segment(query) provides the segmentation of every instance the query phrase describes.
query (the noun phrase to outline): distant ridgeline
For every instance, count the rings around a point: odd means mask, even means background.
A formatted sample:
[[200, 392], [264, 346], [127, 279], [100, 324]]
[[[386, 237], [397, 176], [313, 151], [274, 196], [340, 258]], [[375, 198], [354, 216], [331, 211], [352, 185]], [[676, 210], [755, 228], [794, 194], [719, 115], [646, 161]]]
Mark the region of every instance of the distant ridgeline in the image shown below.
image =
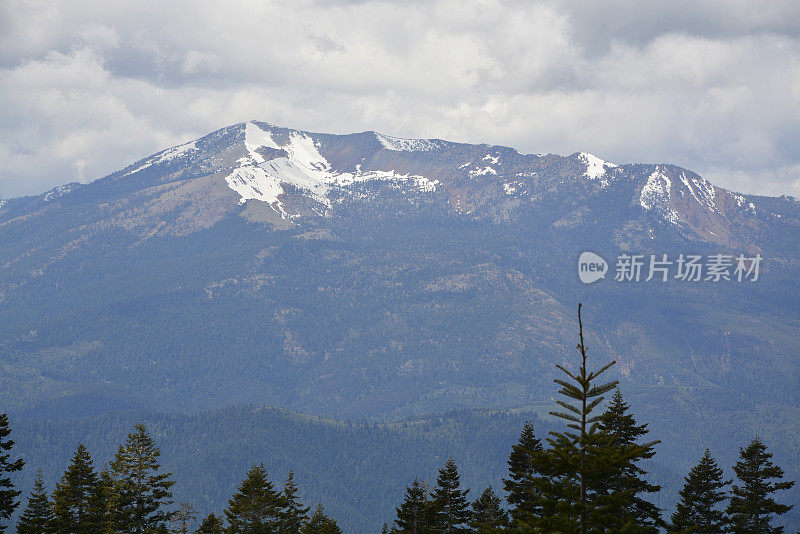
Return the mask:
[[[648, 441], [648, 424], [637, 424], [615, 381], [598, 380], [614, 363], [595, 369], [589, 367], [579, 306], [579, 365], [560, 368], [558, 409], [549, 414], [565, 424], [539, 437], [541, 422], [526, 422], [508, 457], [506, 474], [495, 489], [484, 480], [475, 494], [464, 488], [454, 456], [458, 455], [469, 468], [488, 465], [481, 442], [502, 435], [491, 427], [492, 417], [453, 427], [445, 420], [397, 425], [357, 425], [307, 420], [311, 434], [295, 433], [291, 424], [246, 426], [244, 431], [269, 430], [264, 439], [292, 445], [282, 449], [283, 459], [270, 458], [272, 464], [303, 456], [301, 451], [314, 442], [327, 452], [295, 467], [317, 483], [314, 494], [324, 496], [341, 515], [339, 519], [347, 532], [377, 532], [380, 525], [366, 519], [388, 511], [387, 495], [393, 495], [397, 503], [393, 519], [383, 523], [382, 532], [415, 533], [462, 532], [621, 532], [728, 532], [742, 534], [782, 532], [782, 523], [793, 529], [789, 500], [798, 495], [793, 486], [758, 436], [741, 449], [730, 481], [707, 448], [686, 476], [676, 504], [666, 511], [659, 507], [660, 488], [645, 470], [653, 461], [660, 441]], [[335, 534], [342, 532], [337, 521], [328, 515], [321, 501], [311, 512], [290, 468], [282, 490], [274, 485], [263, 462], [251, 464], [240, 484], [230, 487], [232, 467], [243, 454], [223, 438], [198, 454], [202, 437], [178, 431], [178, 419], [165, 440], [186, 451], [181, 460], [194, 464], [181, 466], [185, 498], [176, 503], [173, 497], [174, 475], [161, 469], [159, 448], [143, 424], [137, 422], [110, 462], [98, 474], [86, 445], [79, 444], [66, 470], [50, 495], [39, 470], [23, 512], [15, 520], [19, 534], [54, 532], [165, 532], [170, 524], [174, 532]], [[470, 449], [451, 448], [434, 482], [415, 478], [398, 499], [397, 465], [414, 452], [414, 432], [431, 440], [452, 438], [460, 429], [470, 431]], [[7, 475], [18, 477], [24, 462], [11, 456], [16, 453], [7, 416], [1, 415], [0, 426], [0, 500], [0, 517], [8, 521], [18, 504], [18, 492]], [[230, 410], [205, 418], [208, 427], [195, 430], [221, 439], [227, 426], [237, 422], [237, 410]], [[356, 467], [340, 460], [348, 458], [336, 436], [357, 435], [364, 464]], [[210, 503], [196, 472], [221, 473], [214, 483], [222, 491], [232, 494], [225, 505], [220, 497]], [[387, 494], [361, 485], [360, 469], [372, 470], [385, 486], [395, 487]]]

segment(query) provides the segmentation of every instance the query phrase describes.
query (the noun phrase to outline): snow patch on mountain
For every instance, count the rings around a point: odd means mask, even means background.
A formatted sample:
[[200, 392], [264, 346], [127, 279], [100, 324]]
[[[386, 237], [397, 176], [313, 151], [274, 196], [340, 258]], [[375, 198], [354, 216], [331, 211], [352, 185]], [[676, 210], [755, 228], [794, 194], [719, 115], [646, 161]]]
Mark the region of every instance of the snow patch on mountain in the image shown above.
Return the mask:
[[245, 146], [250, 153], [255, 152], [258, 148], [263, 147], [277, 149], [281, 149], [274, 141], [270, 132], [260, 128], [252, 122], [247, 122], [245, 128]]
[[442, 147], [442, 142], [437, 140], [423, 139], [406, 139], [393, 137], [375, 132], [376, 137], [383, 147], [389, 150], [409, 152], [426, 151], [435, 150]]
[[172, 161], [177, 158], [184, 156], [193, 151], [197, 150], [197, 139], [165, 150], [145, 160], [143, 164], [133, 170], [128, 172], [124, 176], [134, 174], [154, 165]]
[[489, 161], [492, 165], [493, 164], [497, 165], [499, 162], [499, 158], [488, 154], [481, 158], [485, 161]]
[[740, 194], [736, 193], [731, 193], [738, 207], [742, 208], [743, 207], [754, 215], [756, 214], [755, 204], [752, 202], [748, 202], [745, 197]]
[[[247, 123], [245, 127], [245, 146], [249, 154], [238, 161], [239, 165], [226, 179], [229, 187], [241, 195], [240, 203], [253, 199], [267, 202], [285, 215], [279, 196], [284, 192], [281, 182], [309, 191], [316, 200], [328, 205], [327, 196], [330, 178], [330, 166], [326, 159], [320, 154], [314, 140], [306, 134], [293, 131], [289, 133], [289, 143], [281, 146], [275, 142], [270, 131], [262, 129], [254, 123]], [[268, 160], [257, 151], [261, 148], [284, 150], [289, 155]]]
[[473, 176], [482, 176], [491, 174], [493, 175], [497, 175], [497, 171], [489, 166], [484, 166], [486, 167], [470, 170], [468, 175]]
[[74, 182], [64, 185], [58, 186], [44, 194], [43, 199], [44, 202], [49, 202], [57, 198], [59, 198], [67, 194], [77, 188], [80, 184]]
[[436, 190], [436, 186], [440, 183], [438, 180], [431, 180], [423, 176], [410, 174], [400, 174], [392, 170], [388, 171], [374, 170], [361, 172], [360, 168], [358, 173], [338, 173], [332, 174], [332, 183], [340, 187], [346, 187], [357, 183], [361, 183], [369, 181], [395, 181], [412, 185], [416, 189], [423, 192], [432, 192]]
[[[604, 176], [606, 172], [607, 168], [612, 168], [617, 167], [617, 165], [603, 160], [595, 155], [588, 153], [580, 153], [578, 157], [586, 164], [586, 170], [583, 175], [592, 180], [595, 180]], [[607, 181], [603, 179], [603, 186], [607, 185]]]
[[278, 208], [282, 212], [278, 196], [283, 193], [283, 189], [277, 181], [258, 166], [250, 164], [245, 164], [234, 170], [225, 180], [229, 187], [240, 195], [240, 204], [252, 199], [263, 201], [273, 205], [276, 203]]
[[642, 189], [640, 195], [640, 205], [647, 211], [654, 210], [660, 213], [669, 221], [673, 223], [679, 222], [679, 218], [678, 213], [674, 210], [671, 197], [671, 193], [672, 185], [671, 180], [657, 168], [649, 177], [647, 182]]
[[157, 158], [156, 163], [160, 163], [169, 161], [185, 155], [197, 149], [196, 144], [197, 140], [194, 140], [163, 151]]
[[[332, 207], [328, 195], [332, 186], [343, 187], [372, 180], [388, 180], [408, 184], [422, 192], [435, 191], [438, 181], [432, 181], [422, 176], [397, 173], [393, 170], [386, 171], [378, 170], [362, 171], [359, 164], [355, 173], [333, 171], [328, 161], [319, 151], [319, 143], [305, 133], [294, 131], [289, 132], [289, 142], [280, 146], [273, 138], [271, 132], [253, 123], [247, 123], [245, 130], [245, 146], [249, 154], [238, 161], [239, 165], [225, 180], [228, 186], [240, 195], [240, 204], [250, 199], [267, 202], [279, 211], [283, 216], [287, 216], [279, 197], [285, 192], [282, 184], [290, 185], [303, 190], [313, 198], [328, 207]], [[267, 160], [259, 151], [260, 147], [285, 151], [287, 155]]]

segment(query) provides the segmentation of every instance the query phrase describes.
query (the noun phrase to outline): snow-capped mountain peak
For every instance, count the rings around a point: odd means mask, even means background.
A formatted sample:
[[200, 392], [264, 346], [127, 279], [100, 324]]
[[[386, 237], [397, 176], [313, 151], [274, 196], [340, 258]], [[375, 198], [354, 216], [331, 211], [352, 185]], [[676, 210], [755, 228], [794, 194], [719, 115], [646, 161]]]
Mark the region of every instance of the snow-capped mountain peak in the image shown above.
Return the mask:
[[[328, 189], [333, 177], [328, 161], [320, 154], [315, 142], [309, 135], [291, 130], [288, 135], [288, 143], [280, 145], [274, 140], [270, 130], [262, 128], [253, 122], [248, 122], [245, 127], [245, 144], [248, 154], [238, 160], [239, 165], [225, 179], [229, 187], [240, 195], [240, 204], [252, 199], [267, 202], [283, 214], [286, 213], [279, 198], [284, 192], [282, 184], [289, 184], [308, 191], [316, 200], [325, 203]], [[268, 157], [263, 149], [268, 149], [274, 157]]]
[[[685, 235], [717, 243], [730, 242], [737, 228], [757, 228], [774, 220], [793, 220], [798, 201], [787, 198], [770, 199], [733, 193], [715, 186], [691, 171], [672, 165], [613, 164], [583, 151], [569, 156], [528, 154], [500, 145], [456, 143], [434, 139], [403, 139], [369, 131], [346, 135], [314, 133], [253, 121], [225, 127], [202, 137], [159, 152], [102, 179], [88, 196], [107, 189], [106, 196], [141, 193], [150, 203], [146, 211], [126, 213], [121, 219], [134, 226], [147, 226], [142, 217], [156, 221], [161, 213], [185, 213], [180, 232], [205, 227], [232, 213], [282, 227], [290, 226], [293, 219], [346, 214], [345, 205], [368, 209], [379, 206], [401, 211], [407, 207], [444, 210], [470, 217], [510, 220], [546, 213], [560, 216], [551, 223], [564, 228], [582, 224], [588, 213], [605, 213], [610, 199], [629, 209], [621, 217], [643, 220], [648, 226], [665, 222]], [[87, 197], [69, 186], [37, 197], [33, 205], [54, 204]], [[8, 215], [23, 203], [12, 200], [0, 206], [0, 213]]]
[[[245, 124], [245, 146], [249, 154], [238, 160], [238, 166], [225, 179], [229, 187], [240, 195], [240, 204], [252, 199], [267, 202], [286, 217], [288, 213], [279, 198], [285, 192], [283, 185], [290, 185], [306, 192], [315, 200], [330, 208], [331, 204], [328, 194], [332, 186], [343, 187], [369, 180], [396, 180], [411, 183], [423, 191], [435, 190], [435, 182], [418, 175], [401, 174], [391, 170], [362, 170], [359, 164], [352, 173], [333, 169], [330, 163], [320, 152], [320, 143], [307, 133], [292, 130], [288, 130], [288, 141], [283, 144], [276, 142], [270, 130], [263, 128], [253, 121]], [[406, 150], [416, 150], [410, 140], [401, 140], [408, 141]], [[424, 146], [424, 141], [417, 146]]]

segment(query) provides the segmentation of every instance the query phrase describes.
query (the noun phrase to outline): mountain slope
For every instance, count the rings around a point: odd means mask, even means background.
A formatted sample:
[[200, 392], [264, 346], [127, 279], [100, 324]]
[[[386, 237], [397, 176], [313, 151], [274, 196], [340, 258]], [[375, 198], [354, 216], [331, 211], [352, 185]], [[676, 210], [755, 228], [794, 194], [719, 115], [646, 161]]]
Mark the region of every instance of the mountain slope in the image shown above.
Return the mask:
[[[324, 416], [393, 419], [418, 416], [456, 408], [509, 408], [550, 403], [555, 364], [574, 362], [576, 302], [584, 301], [591, 357], [598, 363], [613, 358], [624, 389], [635, 392], [652, 427], [687, 442], [687, 458], [700, 444], [690, 427], [716, 424], [733, 448], [757, 432], [779, 436], [780, 453], [796, 460], [800, 444], [794, 429], [800, 389], [800, 204], [796, 199], [741, 195], [716, 187], [690, 171], [671, 165], [613, 165], [583, 152], [569, 156], [520, 154], [512, 148], [431, 140], [404, 140], [370, 132], [348, 135], [316, 134], [256, 123], [238, 124], [144, 159], [90, 184], [70, 184], [41, 195], [4, 201], [0, 214], [0, 403], [17, 415], [73, 415], [127, 408], [187, 412], [244, 403], [278, 406]], [[578, 256], [589, 249], [611, 263], [621, 254], [740, 254], [763, 257], [758, 281], [614, 281], [612, 274], [591, 285], [581, 285], [576, 274]], [[679, 415], [662, 411], [663, 395], [674, 396], [684, 411]], [[752, 413], [771, 413], [754, 421]]]

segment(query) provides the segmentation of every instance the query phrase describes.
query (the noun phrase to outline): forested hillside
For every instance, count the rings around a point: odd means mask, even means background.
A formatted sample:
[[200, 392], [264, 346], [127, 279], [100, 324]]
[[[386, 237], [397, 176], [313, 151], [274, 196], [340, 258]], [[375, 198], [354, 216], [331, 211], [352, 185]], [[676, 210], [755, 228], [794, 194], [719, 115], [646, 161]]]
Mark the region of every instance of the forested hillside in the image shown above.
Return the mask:
[[[187, 416], [133, 412], [64, 420], [20, 419], [14, 423], [15, 450], [31, 467], [17, 479], [25, 496], [32, 486], [35, 469], [42, 468], [47, 487], [52, 488], [63, 472], [79, 441], [86, 444], [98, 468], [113, 457], [117, 446], [137, 421], [145, 424], [162, 450], [161, 463], [178, 481], [174, 488], [175, 502], [190, 501], [200, 513], [219, 512], [253, 463], [262, 461], [273, 483], [283, 483], [289, 471], [293, 471], [305, 504], [321, 502], [347, 532], [378, 532], [383, 521], [391, 521], [405, 486], [416, 477], [433, 483], [437, 471], [451, 455], [458, 464], [464, 487], [471, 488], [473, 499], [490, 484], [502, 496], [502, 478], [507, 476], [506, 460], [526, 421], [531, 421], [536, 434], [541, 440], [558, 423], [531, 411], [508, 413], [457, 412], [401, 423], [353, 423], [315, 418], [275, 409], [238, 407]], [[742, 443], [732, 442], [729, 435], [715, 435], [713, 431], [698, 432], [696, 440], [707, 445], [689, 448], [676, 437], [679, 433], [650, 433], [650, 438], [661, 439], [655, 458], [645, 463], [649, 478], [663, 489], [652, 501], [669, 511], [676, 501], [682, 478], [708, 445], [723, 466], [732, 465]], [[798, 479], [800, 474], [792, 468], [792, 456], [779, 455], [775, 461], [787, 468], [787, 478]], [[788, 498], [797, 499], [800, 494], [795, 488]], [[550, 407], [542, 407], [537, 413], [545, 415]], [[764, 439], [772, 446], [775, 435]], [[798, 517], [795, 510], [787, 520]]]
[[448, 414], [414, 422], [390, 424], [348, 423], [303, 416], [275, 409], [230, 408], [191, 416], [171, 416], [142, 413], [124, 413], [65, 421], [22, 420], [15, 424], [16, 450], [32, 467], [20, 481], [25, 492], [32, 486], [34, 469], [42, 468], [49, 488], [59, 479], [79, 442], [85, 443], [99, 467], [113, 457], [117, 446], [137, 421], [145, 424], [162, 450], [161, 464], [179, 481], [174, 488], [176, 502], [190, 501], [202, 512], [220, 512], [253, 462], [263, 462], [273, 482], [282, 483], [291, 469], [294, 473], [303, 501], [312, 504], [321, 501], [347, 532], [377, 532], [383, 522], [391, 520], [405, 483], [418, 476], [431, 478], [451, 454], [463, 469], [465, 483], [478, 487], [492, 483], [497, 487], [504, 472], [506, 457], [525, 420], [536, 416], [529, 414]]

